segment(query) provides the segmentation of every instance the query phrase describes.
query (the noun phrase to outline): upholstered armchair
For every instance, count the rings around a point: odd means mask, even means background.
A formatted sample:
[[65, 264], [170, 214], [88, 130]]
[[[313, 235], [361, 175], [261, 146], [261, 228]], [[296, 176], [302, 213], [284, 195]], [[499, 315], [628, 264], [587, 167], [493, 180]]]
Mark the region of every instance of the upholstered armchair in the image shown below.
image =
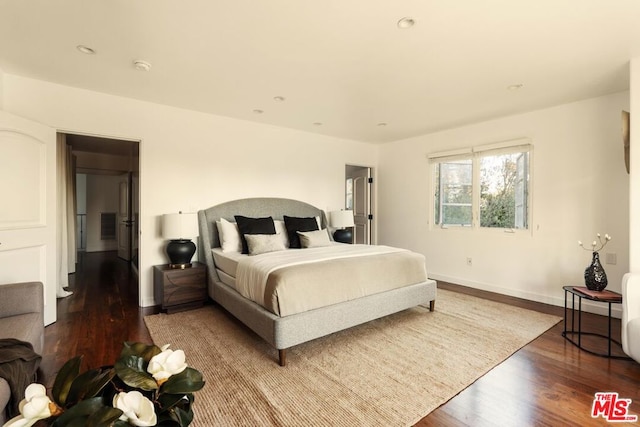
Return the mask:
[[622, 283], [622, 292], [623, 300], [622, 307], [621, 334], [622, 346], [625, 353], [640, 363], [640, 274], [632, 273], [628, 273], [624, 275]]
[[[35, 352], [41, 355], [43, 350], [44, 338], [44, 309], [43, 284], [39, 282], [26, 282], [0, 285], [0, 339], [11, 338], [31, 343]], [[7, 419], [5, 410], [11, 396], [11, 390], [8, 381], [4, 378], [0, 378], [0, 426]]]

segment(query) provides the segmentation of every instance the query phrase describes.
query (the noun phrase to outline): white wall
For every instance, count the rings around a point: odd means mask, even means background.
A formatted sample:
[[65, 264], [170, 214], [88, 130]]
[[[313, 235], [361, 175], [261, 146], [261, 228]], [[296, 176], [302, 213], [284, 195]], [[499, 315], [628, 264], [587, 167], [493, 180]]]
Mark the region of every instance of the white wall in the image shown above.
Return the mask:
[[3, 97], [4, 91], [4, 73], [1, 68], [0, 71], [0, 110], [4, 109], [3, 108], [3, 103], [4, 95]]
[[343, 205], [345, 163], [376, 167], [377, 149], [372, 145], [206, 114], [58, 85], [13, 75], [5, 74], [4, 110], [43, 123], [60, 131], [82, 133], [140, 141], [140, 199], [140, 257], [141, 305], [153, 305], [152, 266], [167, 262], [159, 232], [159, 218], [163, 213], [199, 210], [228, 200], [256, 196], [286, 197], [302, 200], [323, 209], [340, 209]]
[[119, 184], [123, 180], [120, 176], [114, 175], [96, 175], [88, 174], [86, 177], [86, 234], [87, 241], [86, 252], [112, 251], [117, 249], [117, 239], [101, 240], [101, 213], [118, 213], [119, 205]]
[[640, 132], [634, 130], [640, 129], [640, 57], [631, 60], [630, 65], [630, 111], [630, 143], [630, 166], [631, 180], [629, 197], [631, 202], [630, 209], [630, 218], [635, 220], [630, 221], [630, 267], [629, 271], [633, 273], [640, 273], [640, 221], [637, 220], [640, 216]]
[[[629, 270], [629, 178], [624, 167], [622, 142], [620, 129], [621, 109], [629, 109], [629, 93], [625, 92], [457, 128], [383, 145], [380, 150], [378, 174], [378, 193], [379, 243], [410, 248], [426, 255], [429, 277], [558, 305], [564, 304], [562, 285], [584, 285], [584, 270], [590, 262], [591, 254], [577, 247], [577, 240], [591, 242], [597, 233], [608, 233], [614, 237], [601, 255], [603, 261], [607, 252], [617, 253], [617, 265], [604, 265], [609, 281], [608, 289], [620, 291], [622, 275]], [[510, 234], [494, 230], [479, 230], [431, 229], [428, 223], [429, 189], [428, 153], [503, 141], [523, 137], [530, 138], [534, 146], [532, 165], [532, 231], [524, 234]], [[473, 259], [472, 267], [466, 265], [467, 256]]]

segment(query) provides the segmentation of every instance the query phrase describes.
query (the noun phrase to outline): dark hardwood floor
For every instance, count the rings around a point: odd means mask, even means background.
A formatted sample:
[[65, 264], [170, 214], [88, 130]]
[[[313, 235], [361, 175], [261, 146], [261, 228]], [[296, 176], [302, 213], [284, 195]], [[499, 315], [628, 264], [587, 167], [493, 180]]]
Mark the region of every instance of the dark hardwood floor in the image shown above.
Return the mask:
[[[595, 392], [617, 392], [621, 398], [633, 399], [629, 413], [640, 416], [640, 364], [632, 361], [602, 358], [580, 350], [561, 337], [563, 325], [561, 322], [524, 347], [418, 423], [419, 426], [603, 426], [608, 424], [603, 418], [593, 419], [590, 413]], [[84, 354], [85, 367], [95, 367], [114, 363], [124, 341], [152, 342], [142, 319], [145, 315], [157, 312], [157, 308], [138, 308], [137, 280], [127, 263], [117, 258], [113, 252], [83, 254], [70, 288], [75, 293], [67, 298], [58, 300], [58, 321], [45, 329], [45, 348], [42, 365], [45, 384], [50, 387], [57, 372], [65, 361], [76, 355]], [[438, 287], [547, 313], [563, 316], [563, 308], [533, 302], [445, 283], [439, 283]], [[583, 318], [583, 329], [606, 334], [606, 318], [587, 313]], [[606, 351], [603, 340], [590, 340], [584, 343], [599, 351]], [[614, 323], [614, 337], [620, 338], [620, 323], [617, 319]], [[640, 425], [636, 423], [621, 423], [621, 425]]]
[[73, 295], [57, 300], [57, 321], [45, 328], [45, 346], [41, 367], [47, 386], [51, 387], [58, 371], [66, 361], [77, 355], [84, 355], [84, 368], [88, 369], [113, 364], [119, 355], [124, 341], [152, 342], [143, 320], [145, 315], [158, 312], [158, 308], [139, 308], [137, 278], [127, 262], [117, 257], [116, 252], [95, 252], [93, 253], [80, 253], [76, 273], [70, 276], [69, 290], [73, 291]]

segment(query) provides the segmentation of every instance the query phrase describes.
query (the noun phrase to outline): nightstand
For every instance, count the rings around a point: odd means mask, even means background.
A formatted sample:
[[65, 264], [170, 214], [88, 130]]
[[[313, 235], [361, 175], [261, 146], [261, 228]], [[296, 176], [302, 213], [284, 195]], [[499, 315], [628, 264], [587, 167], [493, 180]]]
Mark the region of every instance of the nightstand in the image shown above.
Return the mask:
[[203, 305], [207, 298], [206, 265], [199, 263], [193, 263], [191, 268], [179, 269], [173, 269], [166, 265], [160, 265], [154, 266], [154, 296], [157, 303], [161, 304], [162, 309], [170, 313], [198, 307]]

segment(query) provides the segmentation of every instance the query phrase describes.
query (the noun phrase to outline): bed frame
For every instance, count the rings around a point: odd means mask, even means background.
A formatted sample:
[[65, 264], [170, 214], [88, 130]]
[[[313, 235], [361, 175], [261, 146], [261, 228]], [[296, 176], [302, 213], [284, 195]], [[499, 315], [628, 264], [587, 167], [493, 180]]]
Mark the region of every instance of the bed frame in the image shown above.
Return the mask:
[[208, 292], [210, 297], [279, 351], [279, 362], [282, 367], [286, 365], [286, 349], [305, 342], [379, 318], [419, 305], [429, 304], [429, 309], [433, 312], [436, 295], [436, 283], [432, 280], [305, 312], [283, 317], [277, 316], [256, 303], [245, 298], [232, 288], [222, 282], [218, 275], [210, 248], [221, 246], [215, 221], [221, 218], [234, 222], [234, 215], [242, 215], [250, 217], [262, 217], [271, 216], [275, 219], [283, 220], [283, 215], [302, 217], [320, 216], [323, 229], [328, 225], [324, 211], [306, 203], [290, 199], [274, 198], [250, 198], [227, 202], [198, 212], [199, 230], [199, 260], [206, 262], [208, 273]]

